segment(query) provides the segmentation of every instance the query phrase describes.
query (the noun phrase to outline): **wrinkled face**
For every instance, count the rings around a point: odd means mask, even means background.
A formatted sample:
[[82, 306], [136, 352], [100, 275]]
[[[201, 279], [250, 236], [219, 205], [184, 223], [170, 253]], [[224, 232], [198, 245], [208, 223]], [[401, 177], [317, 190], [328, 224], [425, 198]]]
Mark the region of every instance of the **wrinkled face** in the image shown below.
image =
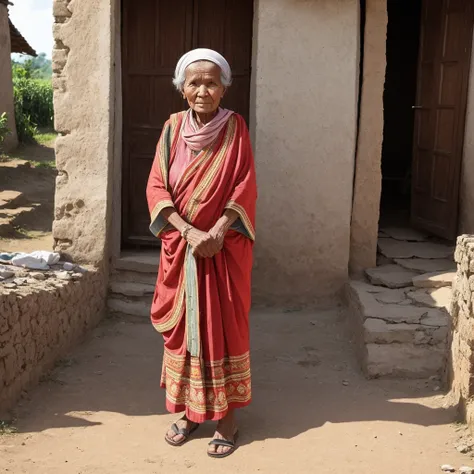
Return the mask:
[[189, 105], [196, 113], [207, 114], [215, 112], [218, 108], [222, 98], [225, 92], [225, 88], [221, 81], [221, 69], [214, 63], [207, 61], [200, 61], [191, 64], [186, 68], [185, 75], [185, 81], [183, 91], [183, 97], [187, 100]]

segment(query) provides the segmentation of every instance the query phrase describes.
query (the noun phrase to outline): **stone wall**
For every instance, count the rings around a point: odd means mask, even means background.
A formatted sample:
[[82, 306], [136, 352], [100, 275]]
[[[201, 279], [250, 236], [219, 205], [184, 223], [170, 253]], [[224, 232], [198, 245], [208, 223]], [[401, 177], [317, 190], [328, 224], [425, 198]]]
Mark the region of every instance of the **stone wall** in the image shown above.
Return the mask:
[[106, 295], [105, 280], [102, 272], [92, 269], [76, 280], [65, 281], [57, 279], [50, 279], [10, 289], [0, 285], [0, 411], [8, 410], [15, 402], [23, 390], [36, 383], [44, 372], [51, 368], [55, 361], [69, 350], [86, 332], [97, 324], [103, 315]]
[[110, 0], [86, 0], [82, 1], [53, 0], [54, 21], [53, 79], [55, 115], [55, 128], [60, 135], [56, 142], [56, 161], [58, 172], [56, 187], [53, 233], [56, 249], [76, 262], [100, 265], [108, 260], [112, 207], [111, 178], [113, 157], [114, 111], [115, 96], [114, 91], [115, 70], [113, 59], [115, 24], [114, 10], [117, 2]]
[[456, 279], [453, 285], [453, 289], [451, 309], [452, 328], [451, 339], [451, 360], [449, 366], [450, 370], [449, 374], [451, 385], [451, 392], [465, 419], [469, 424], [472, 432], [474, 429], [474, 406], [473, 402], [474, 390], [474, 235], [464, 235], [458, 238], [455, 257], [458, 268]]

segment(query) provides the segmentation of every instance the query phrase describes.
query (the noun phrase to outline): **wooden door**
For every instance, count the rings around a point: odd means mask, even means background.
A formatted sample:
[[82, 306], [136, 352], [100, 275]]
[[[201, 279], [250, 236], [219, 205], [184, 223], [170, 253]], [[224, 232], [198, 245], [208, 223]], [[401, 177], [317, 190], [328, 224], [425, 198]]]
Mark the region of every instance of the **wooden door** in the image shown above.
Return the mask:
[[419, 60], [418, 83], [415, 123], [411, 215], [413, 225], [443, 238], [452, 239], [457, 235], [459, 187], [463, 149], [463, 143], [473, 26], [473, 6], [471, 0], [423, 0], [423, 6]]
[[248, 121], [250, 85], [253, 12], [253, 0], [182, 0], [174, 2], [163, 0], [123, 0], [122, 17], [123, 139], [122, 211], [122, 239], [125, 244], [151, 244], [157, 242], [148, 229], [149, 217], [145, 193], [146, 184], [154, 156], [155, 148], [165, 122], [171, 113], [183, 110], [188, 107], [171, 83], [177, 61], [185, 52], [198, 47], [207, 47], [217, 50], [227, 58], [233, 71], [234, 81], [221, 105], [242, 114]]

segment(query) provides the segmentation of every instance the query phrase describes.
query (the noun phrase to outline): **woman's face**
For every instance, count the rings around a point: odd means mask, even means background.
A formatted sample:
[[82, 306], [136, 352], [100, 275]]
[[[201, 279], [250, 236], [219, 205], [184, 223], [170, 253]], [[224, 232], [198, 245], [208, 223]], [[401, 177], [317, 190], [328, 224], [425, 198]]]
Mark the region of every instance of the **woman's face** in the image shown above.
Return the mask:
[[187, 100], [189, 105], [196, 113], [207, 114], [215, 112], [218, 108], [222, 98], [225, 92], [225, 88], [221, 81], [221, 69], [214, 63], [207, 61], [200, 61], [191, 64], [186, 68], [185, 75], [185, 82], [183, 90], [183, 97]]

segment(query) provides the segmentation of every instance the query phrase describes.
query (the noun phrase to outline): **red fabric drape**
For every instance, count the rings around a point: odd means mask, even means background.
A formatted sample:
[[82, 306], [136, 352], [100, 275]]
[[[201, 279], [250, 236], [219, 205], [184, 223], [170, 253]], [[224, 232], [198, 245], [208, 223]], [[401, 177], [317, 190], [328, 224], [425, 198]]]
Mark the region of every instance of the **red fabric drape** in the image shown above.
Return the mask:
[[[229, 409], [247, 405], [251, 398], [248, 318], [250, 307], [250, 288], [255, 219], [256, 187], [254, 163], [248, 131], [244, 119], [238, 114], [232, 115], [215, 143], [199, 153], [187, 167], [175, 189], [171, 191], [168, 181], [169, 171], [175, 158], [181, 125], [185, 112], [170, 117], [165, 126], [158, 145], [147, 188], [147, 195], [152, 222], [151, 229], [162, 241], [161, 257], [155, 294], [151, 310], [152, 323], [163, 335], [165, 343], [162, 378], [162, 385], [166, 390], [167, 409], [172, 412], [185, 411], [190, 420], [198, 422], [223, 418]], [[172, 206], [187, 221], [200, 230], [209, 231], [227, 208], [234, 209], [240, 217], [234, 230], [230, 230], [226, 236], [223, 250], [211, 259], [197, 259], [197, 271], [194, 277], [199, 299], [199, 317], [200, 357], [191, 356], [187, 348], [186, 283], [190, 276], [184, 273], [187, 244], [177, 231], [168, 225], [161, 216], [161, 210]]]

